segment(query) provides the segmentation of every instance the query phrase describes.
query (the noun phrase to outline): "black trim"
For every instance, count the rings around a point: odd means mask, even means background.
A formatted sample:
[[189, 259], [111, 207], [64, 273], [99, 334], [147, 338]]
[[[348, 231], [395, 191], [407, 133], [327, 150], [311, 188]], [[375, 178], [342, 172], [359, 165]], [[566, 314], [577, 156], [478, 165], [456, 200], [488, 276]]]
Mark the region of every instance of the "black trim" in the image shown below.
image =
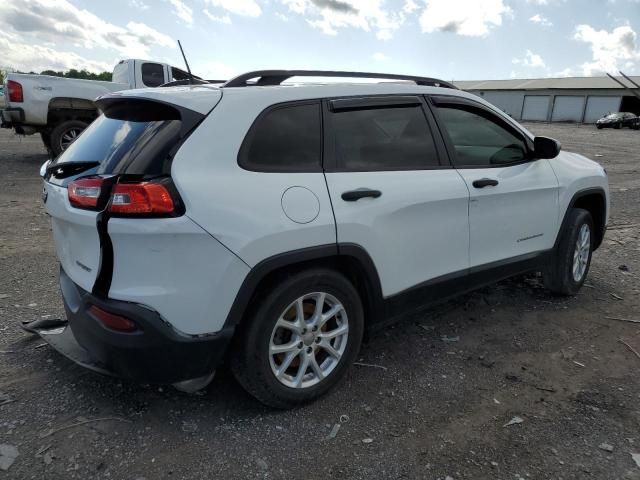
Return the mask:
[[335, 99], [329, 101], [330, 109], [333, 112], [382, 108], [398, 108], [420, 106], [422, 102], [419, 96], [413, 96], [397, 95], [385, 96], [378, 96], [356, 97]]
[[319, 122], [320, 128], [320, 135], [324, 137], [324, 130], [321, 100], [317, 99], [304, 99], [306, 100], [289, 101], [271, 105], [263, 110], [253, 121], [242, 142], [237, 159], [237, 163], [242, 169], [253, 172], [272, 173], [315, 173], [322, 172], [323, 137], [320, 138], [320, 160], [317, 166], [298, 168], [294, 168], [291, 166], [256, 165], [248, 160], [248, 155], [249, 147], [263, 118], [275, 110], [307, 105], [320, 105], [319, 112], [320, 118]]
[[[61, 268], [60, 283], [64, 305], [72, 335], [68, 332], [64, 342], [51, 342], [54, 347], [78, 363], [89, 368], [140, 382], [159, 383], [172, 383], [204, 376], [212, 373], [225, 357], [226, 351], [234, 332], [234, 327], [226, 327], [214, 335], [192, 336], [181, 333], [172, 328], [152, 309], [129, 302], [99, 298], [85, 291], [73, 282]], [[127, 317], [138, 326], [138, 330], [130, 333], [118, 332], [107, 328], [88, 310], [94, 305], [110, 313]], [[43, 335], [44, 340], [49, 341], [49, 335]]]
[[[601, 244], [604, 238], [606, 232], [607, 202], [606, 194], [603, 188], [599, 187], [594, 187], [577, 191], [572, 197], [565, 211], [562, 221], [558, 230], [554, 246], [554, 251], [558, 248], [563, 230], [567, 224], [570, 210], [574, 207], [576, 203], [579, 199], [587, 196], [596, 194], [600, 196], [603, 203], [604, 210], [602, 217], [602, 224], [598, 226], [602, 233], [599, 237], [595, 239], [593, 250], [595, 251]], [[594, 224], [596, 220], [594, 217]]]
[[542, 270], [549, 264], [554, 250], [547, 250], [523, 255], [463, 270], [435, 278], [384, 299], [385, 317], [383, 324], [392, 323], [402, 316], [426, 309], [449, 300], [460, 295], [497, 282], [510, 277], [538, 270]]
[[[235, 87], [262, 86], [270, 86], [279, 85], [285, 81], [293, 77], [322, 77], [345, 78], [359, 78], [382, 79], [405, 81], [412, 81], [421, 86], [430, 86], [454, 89], [458, 89], [454, 84], [434, 78], [415, 76], [380, 73], [337, 71], [303, 70], [262, 70], [244, 73], [228, 81], [221, 86], [223, 88]], [[249, 81], [254, 79], [259, 79], [254, 83], [249, 83]]]
[[342, 261], [356, 261], [360, 272], [364, 274], [365, 278], [355, 277], [356, 281], [362, 281], [366, 283], [357, 286], [365, 306], [366, 317], [368, 326], [383, 325], [397, 321], [399, 317], [419, 311], [448, 300], [459, 295], [513, 276], [537, 270], [544, 270], [552, 260], [555, 249], [531, 253], [455, 272], [432, 279], [388, 297], [383, 296], [380, 279], [375, 264], [364, 248], [356, 244], [346, 243], [342, 244], [312, 247], [276, 255], [259, 263], [249, 272], [237, 294], [225, 323], [225, 328], [238, 326], [243, 319], [247, 307], [262, 281], [275, 272], [286, 267], [304, 266], [305, 262], [321, 260], [329, 266], [348, 270], [349, 264]]

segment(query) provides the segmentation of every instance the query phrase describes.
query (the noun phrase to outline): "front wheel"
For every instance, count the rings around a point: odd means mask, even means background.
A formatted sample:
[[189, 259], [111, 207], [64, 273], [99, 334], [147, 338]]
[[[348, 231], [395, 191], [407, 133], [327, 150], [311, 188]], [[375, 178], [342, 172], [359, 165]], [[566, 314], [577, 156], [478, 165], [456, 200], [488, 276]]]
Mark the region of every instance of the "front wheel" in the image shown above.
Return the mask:
[[316, 399], [328, 391], [342, 378], [357, 355], [361, 344], [364, 327], [363, 311], [359, 295], [351, 283], [342, 275], [334, 271], [322, 269], [313, 269], [295, 274], [274, 285], [269, 285], [269, 289], [251, 312], [237, 333], [231, 360], [231, 367], [239, 383], [251, 394], [264, 404], [277, 408], [290, 408]]
[[570, 211], [565, 225], [562, 229], [559, 244], [553, 259], [553, 263], [544, 274], [545, 285], [552, 293], [565, 296], [577, 294], [584, 283], [589, 270], [594, 242], [594, 226], [592, 216], [587, 210], [575, 208]]
[[71, 145], [88, 125], [87, 123], [77, 120], [68, 120], [70, 121], [65, 121], [56, 126], [52, 131], [50, 137], [50, 145], [54, 158], [58, 156]]

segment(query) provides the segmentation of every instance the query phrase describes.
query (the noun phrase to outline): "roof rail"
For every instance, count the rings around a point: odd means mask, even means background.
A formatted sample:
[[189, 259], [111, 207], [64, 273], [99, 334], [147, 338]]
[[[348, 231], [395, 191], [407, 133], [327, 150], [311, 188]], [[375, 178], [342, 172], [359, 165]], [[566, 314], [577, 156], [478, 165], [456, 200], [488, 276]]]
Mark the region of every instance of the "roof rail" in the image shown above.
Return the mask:
[[[234, 87], [261, 86], [271, 86], [278, 85], [290, 78], [295, 77], [324, 77], [347, 78], [362, 78], [381, 79], [405, 81], [414, 81], [417, 85], [428, 86], [433, 86], [446, 88], [457, 89], [454, 85], [448, 82], [434, 78], [394, 74], [338, 71], [293, 70], [261, 70], [246, 73], [233, 78], [222, 85], [223, 88]], [[259, 79], [254, 83], [247, 83], [253, 79]]]

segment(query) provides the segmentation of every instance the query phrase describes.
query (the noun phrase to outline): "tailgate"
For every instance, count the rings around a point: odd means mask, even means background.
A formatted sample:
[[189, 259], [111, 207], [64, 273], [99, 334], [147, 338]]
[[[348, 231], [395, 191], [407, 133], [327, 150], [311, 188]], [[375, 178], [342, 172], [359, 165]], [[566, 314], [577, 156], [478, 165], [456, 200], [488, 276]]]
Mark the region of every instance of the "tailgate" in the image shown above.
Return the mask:
[[[94, 293], [107, 294], [112, 277], [113, 249], [107, 226], [110, 217], [116, 215], [117, 207], [112, 207], [112, 189], [133, 183], [170, 184], [170, 169], [173, 156], [205, 115], [168, 100], [179, 101], [191, 105], [196, 100], [201, 100], [199, 108], [213, 108], [222, 95], [217, 92], [190, 92], [186, 91], [172, 92], [168, 88], [161, 101], [155, 98], [118, 95], [104, 97], [97, 102], [103, 112], [46, 170], [43, 197], [47, 211], [51, 217], [54, 239], [58, 258], [66, 274], [83, 289]], [[118, 200], [131, 201], [135, 193], [118, 194]], [[177, 206], [171, 215], [178, 215]]]
[[45, 181], [44, 193], [46, 211], [51, 217], [53, 234], [58, 258], [64, 270], [73, 281], [87, 291], [91, 291], [98, 273], [100, 261], [100, 241], [96, 224], [98, 212], [78, 209], [71, 206], [69, 202], [66, 188]]

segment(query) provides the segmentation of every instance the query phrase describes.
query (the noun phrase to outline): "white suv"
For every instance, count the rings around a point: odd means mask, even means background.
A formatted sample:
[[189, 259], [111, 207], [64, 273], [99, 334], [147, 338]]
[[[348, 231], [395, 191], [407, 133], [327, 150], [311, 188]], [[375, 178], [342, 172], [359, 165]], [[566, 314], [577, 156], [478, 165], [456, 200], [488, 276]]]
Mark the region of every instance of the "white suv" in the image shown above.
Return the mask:
[[[245, 74], [220, 86], [204, 85], [126, 91], [105, 96], [96, 101], [103, 113], [57, 160], [43, 168], [45, 200], [61, 265], [60, 282], [68, 320], [54, 328], [34, 325], [43, 338], [74, 360], [93, 369], [144, 382], [173, 384], [182, 389], [202, 388], [226, 358], [240, 383], [262, 403], [284, 408], [317, 398], [341, 379], [358, 354], [364, 331], [485, 284], [528, 271], [542, 271], [549, 290], [561, 295], [576, 294], [585, 280], [593, 251], [601, 244], [608, 219], [608, 184], [603, 167], [579, 155], [562, 151], [555, 140], [534, 136], [494, 106], [443, 81], [427, 78], [345, 72], [262, 71]], [[282, 84], [299, 76], [332, 77], [372, 77], [397, 81], [377, 83]]]

